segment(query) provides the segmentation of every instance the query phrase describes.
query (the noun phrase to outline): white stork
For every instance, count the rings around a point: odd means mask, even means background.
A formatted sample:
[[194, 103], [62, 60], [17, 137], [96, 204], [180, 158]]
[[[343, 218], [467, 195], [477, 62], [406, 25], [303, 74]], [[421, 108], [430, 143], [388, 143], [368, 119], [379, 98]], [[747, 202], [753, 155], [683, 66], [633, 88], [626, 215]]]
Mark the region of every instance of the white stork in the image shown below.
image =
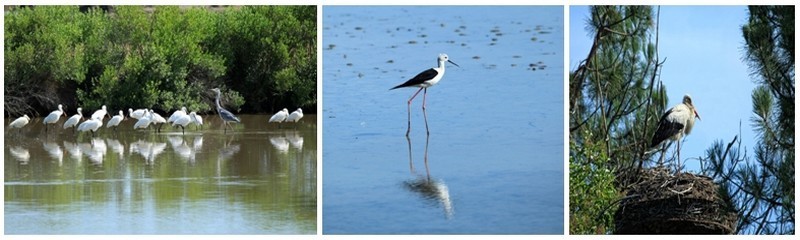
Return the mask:
[[[683, 98], [682, 103], [673, 107], [663, 114], [659, 122], [658, 127], [651, 140], [650, 148], [653, 148], [663, 143], [667, 140], [671, 140], [669, 144], [663, 148], [667, 149], [672, 142], [677, 142], [677, 152], [679, 164], [680, 164], [680, 141], [682, 138], [690, 133], [693, 127], [695, 117], [701, 119], [696, 109], [693, 104], [690, 96], [687, 93]], [[663, 153], [662, 157], [659, 161], [659, 166], [663, 161]]]

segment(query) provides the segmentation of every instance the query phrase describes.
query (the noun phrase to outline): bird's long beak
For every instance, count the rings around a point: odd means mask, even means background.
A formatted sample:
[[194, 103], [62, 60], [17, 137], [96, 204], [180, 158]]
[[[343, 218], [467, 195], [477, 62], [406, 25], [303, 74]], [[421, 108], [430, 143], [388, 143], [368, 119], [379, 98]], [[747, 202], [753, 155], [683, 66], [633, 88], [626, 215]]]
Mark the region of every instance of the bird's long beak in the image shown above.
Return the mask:
[[459, 65], [450, 60], [448, 60], [448, 62], [458, 67], [461, 67]]
[[695, 117], [699, 119], [700, 120], [702, 120], [699, 114], [696, 110], [693, 110], [694, 114], [695, 112]]

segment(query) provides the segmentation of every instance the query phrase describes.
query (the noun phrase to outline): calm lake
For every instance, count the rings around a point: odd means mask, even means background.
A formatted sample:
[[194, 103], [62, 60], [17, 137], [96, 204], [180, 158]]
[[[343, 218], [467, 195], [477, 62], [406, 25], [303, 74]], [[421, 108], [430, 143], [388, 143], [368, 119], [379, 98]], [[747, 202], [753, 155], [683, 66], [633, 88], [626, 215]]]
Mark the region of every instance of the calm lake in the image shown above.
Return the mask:
[[[563, 102], [564, 82], [563, 7], [352, 7], [332, 6], [323, 8], [323, 215], [323, 234], [563, 234], [564, 228], [564, 121]], [[410, 139], [405, 137], [408, 121], [407, 102], [417, 88], [389, 89], [436, 65], [438, 53], [446, 53], [459, 67], [447, 63], [446, 74], [439, 84], [428, 89], [427, 111], [430, 136], [426, 137], [422, 108], [422, 93], [413, 101]]]
[[161, 133], [131, 129], [136, 119], [126, 119], [116, 132], [104, 126], [94, 138], [87, 132], [75, 136], [70, 129], [64, 130], [60, 127], [66, 119], [62, 117], [55, 132], [46, 135], [41, 118], [33, 119], [20, 134], [7, 128], [10, 118], [6, 122], [4, 153], [4, 228], [6, 234], [315, 234], [317, 218], [317, 168], [316, 115], [306, 115], [299, 123], [267, 124], [268, 115], [240, 115], [243, 124], [234, 124], [236, 133], [223, 134], [221, 121], [217, 115], [204, 116], [205, 124], [199, 131], [192, 124], [182, 136], [180, 129], [164, 126]]

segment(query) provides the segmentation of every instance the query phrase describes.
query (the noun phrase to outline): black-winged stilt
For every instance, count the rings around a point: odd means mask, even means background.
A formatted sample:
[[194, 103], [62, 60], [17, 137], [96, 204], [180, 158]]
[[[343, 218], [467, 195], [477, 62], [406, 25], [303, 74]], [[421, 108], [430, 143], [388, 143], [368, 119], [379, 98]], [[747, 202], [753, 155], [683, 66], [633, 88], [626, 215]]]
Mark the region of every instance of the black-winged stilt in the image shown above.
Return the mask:
[[427, 88], [437, 84], [443, 76], [445, 72], [445, 63], [450, 62], [456, 66], [460, 66], [449, 60], [448, 54], [439, 54], [438, 59], [438, 67], [434, 68], [431, 68], [420, 73], [411, 79], [390, 89], [391, 90], [406, 87], [419, 87], [419, 89], [408, 101], [408, 127], [406, 135], [407, 137], [410, 132], [411, 119], [410, 107], [413, 100], [418, 94], [420, 91], [424, 90], [422, 109], [425, 121], [427, 134], [429, 135], [426, 110], [426, 102]]

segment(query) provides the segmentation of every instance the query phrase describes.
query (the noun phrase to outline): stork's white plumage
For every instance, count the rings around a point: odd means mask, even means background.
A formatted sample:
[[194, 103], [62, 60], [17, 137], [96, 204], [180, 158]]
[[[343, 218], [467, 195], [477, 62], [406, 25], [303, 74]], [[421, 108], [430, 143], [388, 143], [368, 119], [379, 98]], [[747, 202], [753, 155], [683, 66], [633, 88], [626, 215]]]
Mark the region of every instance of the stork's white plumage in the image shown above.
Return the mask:
[[680, 160], [680, 140], [691, 132], [694, 124], [695, 118], [701, 119], [697, 111], [692, 102], [691, 98], [688, 94], [683, 97], [682, 103], [673, 107], [663, 114], [659, 122], [658, 127], [652, 138], [650, 148], [653, 148], [663, 143], [668, 140], [677, 142], [677, 152], [679, 162]]

